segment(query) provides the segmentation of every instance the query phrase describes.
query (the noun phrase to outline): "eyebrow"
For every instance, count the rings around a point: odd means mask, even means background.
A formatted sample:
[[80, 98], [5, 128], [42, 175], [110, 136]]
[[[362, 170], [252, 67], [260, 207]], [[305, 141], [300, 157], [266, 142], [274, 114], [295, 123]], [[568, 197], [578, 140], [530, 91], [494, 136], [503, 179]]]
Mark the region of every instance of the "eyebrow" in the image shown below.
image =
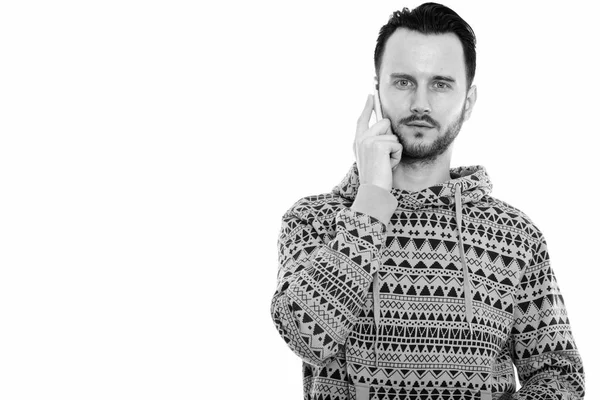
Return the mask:
[[[393, 78], [407, 79], [415, 81], [417, 80], [412, 76], [408, 74], [402, 73], [393, 73], [389, 75], [392, 79]], [[454, 83], [456, 82], [455, 79], [450, 76], [447, 76], [437, 75], [433, 77], [433, 80], [439, 80]]]
[[455, 82], [455, 79], [449, 76], [443, 76], [437, 75], [432, 78], [435, 80], [440, 80], [447, 81], [453, 83]]

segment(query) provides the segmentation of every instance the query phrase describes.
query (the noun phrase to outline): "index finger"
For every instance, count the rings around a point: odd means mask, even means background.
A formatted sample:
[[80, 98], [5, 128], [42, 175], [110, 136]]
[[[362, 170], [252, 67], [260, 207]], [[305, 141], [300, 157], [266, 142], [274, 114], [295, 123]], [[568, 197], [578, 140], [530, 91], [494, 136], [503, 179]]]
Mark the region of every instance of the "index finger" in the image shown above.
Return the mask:
[[357, 122], [357, 135], [362, 133], [369, 129], [369, 124], [370, 118], [373, 112], [374, 100], [372, 94], [369, 94], [364, 108]]

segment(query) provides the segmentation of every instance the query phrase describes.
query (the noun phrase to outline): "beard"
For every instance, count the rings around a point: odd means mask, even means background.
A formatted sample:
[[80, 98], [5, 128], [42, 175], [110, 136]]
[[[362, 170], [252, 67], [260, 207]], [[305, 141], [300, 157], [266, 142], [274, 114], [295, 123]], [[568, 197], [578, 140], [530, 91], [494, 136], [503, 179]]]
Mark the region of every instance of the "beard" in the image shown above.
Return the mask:
[[[453, 121], [442, 135], [438, 137], [429, 145], [422, 143], [410, 143], [407, 139], [408, 135], [402, 130], [401, 126], [406, 123], [417, 121], [426, 121], [438, 129], [440, 129], [440, 124], [427, 115], [420, 118], [413, 115], [402, 119], [391, 125], [391, 130], [398, 139], [403, 148], [401, 158], [400, 164], [407, 165], [419, 164], [424, 165], [434, 163], [437, 158], [447, 150], [459, 133], [464, 121], [465, 109], [464, 103], [460, 115]], [[418, 128], [410, 128], [417, 130], [413, 135], [418, 138], [425, 136]]]

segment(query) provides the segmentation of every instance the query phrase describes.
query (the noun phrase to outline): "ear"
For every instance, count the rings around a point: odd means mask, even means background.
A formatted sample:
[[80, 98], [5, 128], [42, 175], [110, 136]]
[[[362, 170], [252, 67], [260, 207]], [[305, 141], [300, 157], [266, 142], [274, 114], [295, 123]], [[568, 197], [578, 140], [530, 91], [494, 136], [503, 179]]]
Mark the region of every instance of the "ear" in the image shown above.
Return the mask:
[[477, 87], [473, 84], [468, 91], [465, 102], [465, 110], [464, 119], [465, 121], [469, 119], [474, 106], [477, 99]]

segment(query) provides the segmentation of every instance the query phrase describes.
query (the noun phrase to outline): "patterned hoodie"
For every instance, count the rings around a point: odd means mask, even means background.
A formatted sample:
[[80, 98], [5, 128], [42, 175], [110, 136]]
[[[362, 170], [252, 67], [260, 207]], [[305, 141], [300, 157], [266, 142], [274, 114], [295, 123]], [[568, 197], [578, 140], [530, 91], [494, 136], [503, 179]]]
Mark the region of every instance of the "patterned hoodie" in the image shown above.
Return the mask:
[[[564, 302], [551, 267], [546, 242], [541, 232], [523, 212], [489, 195], [493, 185], [482, 166], [461, 167], [450, 170], [451, 180], [416, 192], [393, 188], [390, 192], [371, 184], [360, 185], [355, 162], [344, 179], [329, 193], [301, 198], [284, 214], [278, 242], [279, 266], [276, 291], [271, 304], [272, 319], [285, 342], [303, 361], [304, 399], [394, 399], [429, 400], [504, 399], [584, 399], [584, 374], [582, 362], [571, 331]], [[513, 362], [522, 387], [516, 392]]]

